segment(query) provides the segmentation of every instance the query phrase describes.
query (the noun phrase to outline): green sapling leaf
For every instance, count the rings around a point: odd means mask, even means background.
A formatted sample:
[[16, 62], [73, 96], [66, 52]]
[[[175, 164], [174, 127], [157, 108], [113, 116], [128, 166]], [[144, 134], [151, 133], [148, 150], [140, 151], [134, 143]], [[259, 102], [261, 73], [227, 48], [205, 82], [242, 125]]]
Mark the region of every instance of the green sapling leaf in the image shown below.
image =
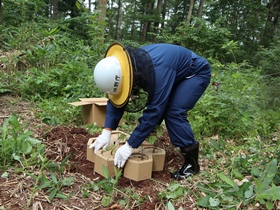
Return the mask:
[[33, 145], [40, 144], [41, 144], [41, 141], [37, 139], [29, 137], [27, 140]]
[[4, 172], [1, 176], [1, 178], [8, 178], [8, 172]]
[[211, 197], [210, 196], [209, 201], [211, 207], [215, 207], [219, 206], [220, 202], [218, 198], [213, 198]]
[[277, 160], [275, 159], [273, 159], [266, 167], [264, 172], [262, 174], [260, 178], [262, 182], [261, 187], [261, 191], [266, 190], [273, 180], [274, 177], [277, 171]]
[[219, 173], [218, 175], [222, 181], [226, 182], [228, 184], [232, 187], [237, 191], [238, 191], [238, 187], [234, 181], [224, 175], [225, 174]]
[[14, 153], [12, 155], [13, 159], [19, 161], [21, 164], [21, 160], [20, 156], [19, 156]]
[[275, 186], [277, 185], [272, 184], [272, 187], [257, 194], [256, 196], [256, 200], [260, 200], [264, 199], [273, 201], [280, 200], [280, 186]]
[[66, 178], [61, 181], [62, 182], [62, 186], [69, 186], [73, 184], [74, 177], [68, 177], [70, 178]]
[[66, 198], [70, 197], [60, 192], [58, 192], [55, 197], [63, 199], [68, 199]]
[[51, 192], [49, 196], [49, 199], [52, 200], [55, 196], [57, 193], [58, 189], [56, 188], [54, 188]]
[[253, 196], [254, 192], [253, 189], [254, 189], [253, 185], [250, 185], [248, 190], [246, 191], [245, 191], [244, 195], [246, 199], [247, 199]]
[[266, 202], [265, 205], [267, 210], [272, 210], [274, 208], [274, 204], [271, 202]]
[[57, 179], [54, 173], [50, 171], [50, 173], [53, 183], [56, 184], [58, 183]]
[[202, 197], [198, 199], [197, 204], [198, 205], [204, 207], [209, 207], [209, 202], [210, 196], [208, 195], [203, 197]]
[[102, 166], [102, 171], [104, 175], [105, 178], [108, 179], [109, 179], [109, 173], [107, 168], [103, 165]]
[[172, 203], [169, 201], [167, 204], [167, 209], [170, 210], [175, 210], [175, 209]]
[[111, 198], [108, 196], [104, 196], [102, 200], [102, 205], [103, 207], [107, 207], [111, 202]]
[[176, 189], [180, 187], [180, 184], [176, 183], [171, 183], [168, 188], [168, 190], [172, 191], [172, 192], [176, 190]]

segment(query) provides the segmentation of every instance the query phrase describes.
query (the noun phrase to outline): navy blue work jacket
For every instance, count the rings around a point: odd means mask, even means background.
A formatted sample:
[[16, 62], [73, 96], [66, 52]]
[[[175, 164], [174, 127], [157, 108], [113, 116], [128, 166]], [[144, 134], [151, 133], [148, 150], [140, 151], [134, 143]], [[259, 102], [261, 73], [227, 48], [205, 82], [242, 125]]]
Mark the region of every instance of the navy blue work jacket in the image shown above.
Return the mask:
[[[150, 134], [161, 119], [168, 101], [173, 86], [179, 83], [183, 80], [194, 75], [206, 65], [209, 63], [206, 60], [188, 49], [180, 46], [169, 44], [152, 44], [141, 47], [146, 51], [147, 51], [154, 64], [155, 78], [155, 89], [152, 101], [148, 103], [146, 108], [143, 112], [143, 115], [139, 119], [139, 125], [134, 130], [128, 140], [129, 145], [134, 148], [138, 148], [141, 144]], [[124, 112], [124, 108], [115, 108], [108, 100], [106, 115], [105, 128], [116, 129], [121, 118]]]

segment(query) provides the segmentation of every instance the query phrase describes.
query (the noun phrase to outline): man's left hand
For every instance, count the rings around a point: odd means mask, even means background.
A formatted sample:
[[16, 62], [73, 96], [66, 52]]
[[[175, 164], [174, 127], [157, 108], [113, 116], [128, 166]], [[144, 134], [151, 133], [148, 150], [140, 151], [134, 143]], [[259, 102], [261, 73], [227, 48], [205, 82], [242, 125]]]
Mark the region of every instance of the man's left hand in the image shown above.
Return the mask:
[[128, 157], [130, 157], [133, 151], [133, 149], [127, 142], [126, 144], [120, 147], [116, 152], [114, 159], [114, 163], [118, 168], [122, 168], [124, 165]]

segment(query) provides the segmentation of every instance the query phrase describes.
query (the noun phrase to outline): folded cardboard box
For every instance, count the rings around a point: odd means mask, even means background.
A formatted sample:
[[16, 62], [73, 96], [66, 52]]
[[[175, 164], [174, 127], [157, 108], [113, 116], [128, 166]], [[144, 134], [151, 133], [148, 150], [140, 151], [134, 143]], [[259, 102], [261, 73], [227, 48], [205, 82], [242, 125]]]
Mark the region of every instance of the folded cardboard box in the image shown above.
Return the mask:
[[95, 124], [99, 127], [103, 127], [105, 122], [106, 112], [106, 108], [108, 99], [106, 98], [81, 98], [80, 101], [76, 102], [68, 103], [75, 106], [81, 106], [82, 108], [82, 118], [84, 123], [87, 124], [92, 124], [97, 123]]
[[[74, 106], [81, 106], [82, 108], [82, 118], [84, 123], [87, 124], [95, 124], [99, 127], [104, 127], [106, 116], [106, 110], [108, 99], [106, 98], [80, 98], [80, 101], [69, 103], [70, 104]], [[122, 118], [119, 124], [119, 125], [125, 121]]]

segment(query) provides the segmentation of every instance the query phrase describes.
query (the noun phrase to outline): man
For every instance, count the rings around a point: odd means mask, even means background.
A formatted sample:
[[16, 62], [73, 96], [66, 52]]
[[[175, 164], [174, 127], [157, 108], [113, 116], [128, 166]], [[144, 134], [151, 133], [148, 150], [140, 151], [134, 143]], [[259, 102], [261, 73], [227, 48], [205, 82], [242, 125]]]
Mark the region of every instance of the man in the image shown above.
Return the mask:
[[104, 58], [97, 64], [94, 70], [94, 79], [97, 86], [100, 90], [108, 94], [109, 98], [107, 106], [105, 126], [102, 133], [90, 147], [91, 148], [95, 147], [94, 152], [96, 153], [99, 149], [107, 147], [110, 141], [111, 131], [116, 129], [123, 114], [133, 100], [137, 100], [137, 96], [143, 89], [148, 95], [146, 106], [142, 116], [139, 119], [139, 124], [132, 133], [126, 144], [120, 147], [116, 152], [114, 159], [114, 164], [118, 167], [123, 167], [128, 157], [132, 154], [133, 148], [138, 148], [141, 144], [161, 121], [164, 119], [171, 142], [174, 146], [179, 147], [186, 160], [181, 168], [176, 172], [171, 174], [172, 178], [179, 180], [198, 173], [200, 169], [198, 161], [199, 143], [195, 139], [190, 125], [187, 119], [187, 112], [193, 108], [206, 89], [210, 82], [211, 74], [210, 67], [206, 59], [199, 56], [190, 50], [180, 46], [169, 44], [153, 44], [134, 49], [125, 47], [119, 43], [114, 43], [108, 47]]

